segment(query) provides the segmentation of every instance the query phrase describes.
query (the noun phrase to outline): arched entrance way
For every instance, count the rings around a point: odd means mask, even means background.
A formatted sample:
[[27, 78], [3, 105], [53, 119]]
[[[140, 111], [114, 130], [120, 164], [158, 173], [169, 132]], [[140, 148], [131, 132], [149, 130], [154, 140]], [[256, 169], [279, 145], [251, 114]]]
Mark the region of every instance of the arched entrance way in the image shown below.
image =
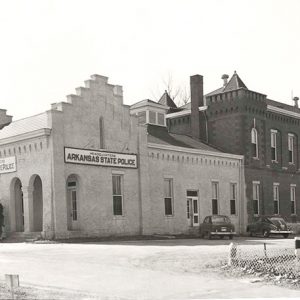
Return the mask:
[[41, 178], [37, 175], [36, 175], [33, 182], [33, 190], [32, 194], [33, 208], [33, 231], [38, 232], [42, 231], [43, 229], [43, 194], [42, 183]]
[[67, 199], [67, 214], [68, 218], [67, 222], [68, 226], [68, 230], [79, 230], [79, 215], [78, 204], [79, 196], [78, 198], [79, 193], [79, 189], [78, 178], [76, 175], [70, 175], [67, 179], [66, 185]]
[[12, 229], [13, 229], [17, 232], [24, 232], [24, 204], [23, 197], [22, 184], [19, 178], [15, 178], [12, 182], [11, 185], [11, 189], [12, 211], [13, 216], [12, 217]]

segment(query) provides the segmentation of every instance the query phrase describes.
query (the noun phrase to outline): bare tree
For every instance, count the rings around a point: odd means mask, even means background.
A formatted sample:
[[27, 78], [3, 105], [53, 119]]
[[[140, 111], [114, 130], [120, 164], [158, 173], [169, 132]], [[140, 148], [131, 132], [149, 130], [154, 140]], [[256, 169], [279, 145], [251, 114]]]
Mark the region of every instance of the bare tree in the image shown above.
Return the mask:
[[[183, 87], [177, 84], [175, 84], [171, 73], [169, 73], [167, 77], [162, 79], [162, 80], [164, 91], [167, 91], [168, 94], [175, 104], [179, 107], [186, 104], [190, 101], [190, 94], [186, 86]], [[156, 93], [156, 95], [152, 92], [153, 97], [158, 101], [162, 95], [164, 93], [160, 91], [161, 92]], [[157, 94], [159, 94], [158, 98]]]

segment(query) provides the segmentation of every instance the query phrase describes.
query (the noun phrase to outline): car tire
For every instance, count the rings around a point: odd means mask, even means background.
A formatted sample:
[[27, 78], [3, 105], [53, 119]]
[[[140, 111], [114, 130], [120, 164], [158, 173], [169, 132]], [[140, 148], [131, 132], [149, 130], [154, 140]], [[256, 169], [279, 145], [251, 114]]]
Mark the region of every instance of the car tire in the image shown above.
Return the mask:
[[224, 239], [224, 236], [222, 235], [219, 236], [220, 239]]
[[233, 239], [233, 235], [229, 235], [229, 239]]
[[207, 232], [206, 236], [208, 237], [206, 238], [210, 240], [212, 237], [210, 233], [211, 232]]
[[285, 238], [288, 238], [289, 234], [287, 233], [283, 234], [284, 239]]
[[264, 229], [262, 233], [263, 235], [263, 237], [268, 238], [270, 236], [270, 232], [268, 230]]

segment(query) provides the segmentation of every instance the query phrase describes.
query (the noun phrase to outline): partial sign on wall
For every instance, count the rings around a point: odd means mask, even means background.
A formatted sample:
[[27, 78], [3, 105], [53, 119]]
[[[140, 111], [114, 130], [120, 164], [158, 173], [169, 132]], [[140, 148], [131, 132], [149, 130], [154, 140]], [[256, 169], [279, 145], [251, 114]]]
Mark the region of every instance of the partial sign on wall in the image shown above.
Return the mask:
[[0, 174], [14, 172], [17, 170], [16, 167], [16, 157], [14, 156], [10, 157], [8, 157], [2, 158], [0, 160]]
[[71, 163], [88, 165], [103, 166], [112, 167], [133, 168], [137, 168], [137, 154], [129, 154], [110, 152], [91, 150], [64, 147], [65, 161], [67, 163]]

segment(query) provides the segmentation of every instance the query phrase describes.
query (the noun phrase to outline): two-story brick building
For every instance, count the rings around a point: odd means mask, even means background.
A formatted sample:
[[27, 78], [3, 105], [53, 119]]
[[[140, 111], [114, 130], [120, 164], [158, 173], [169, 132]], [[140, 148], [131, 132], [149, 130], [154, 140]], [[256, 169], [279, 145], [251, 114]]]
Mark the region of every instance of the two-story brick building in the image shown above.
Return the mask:
[[[292, 221], [297, 221], [300, 213], [300, 203], [299, 194], [300, 184], [299, 161], [300, 110], [297, 102], [299, 98], [294, 98], [295, 102], [294, 106], [271, 100], [264, 94], [249, 90], [236, 72], [228, 82], [228, 75], [221, 76], [224, 81], [223, 86], [212, 92], [205, 95], [203, 102], [193, 104], [193, 100], [179, 112], [167, 114], [169, 132], [180, 132], [186, 134], [193, 135], [206, 143], [223, 151], [245, 156], [245, 174], [247, 205], [247, 209], [250, 220], [254, 215], [265, 214], [279, 214]], [[195, 122], [195, 117], [201, 119]]]

